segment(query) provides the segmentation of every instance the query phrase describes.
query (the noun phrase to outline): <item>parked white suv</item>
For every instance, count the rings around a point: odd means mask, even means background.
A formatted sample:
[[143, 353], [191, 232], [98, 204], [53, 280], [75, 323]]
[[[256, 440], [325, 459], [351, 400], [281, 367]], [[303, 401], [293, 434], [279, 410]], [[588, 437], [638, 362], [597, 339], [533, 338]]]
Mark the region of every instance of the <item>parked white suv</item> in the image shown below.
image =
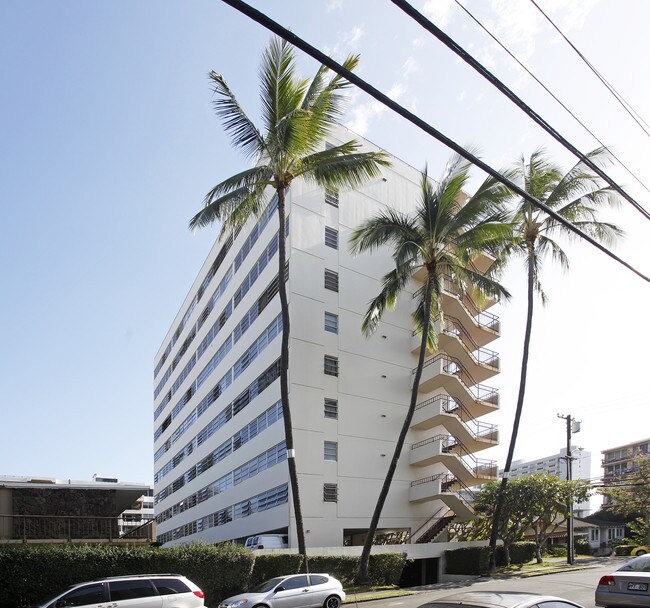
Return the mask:
[[81, 606], [89, 608], [200, 608], [204, 606], [204, 594], [200, 588], [183, 576], [175, 574], [149, 574], [106, 578], [74, 585], [62, 593], [41, 604], [38, 608], [67, 608]]

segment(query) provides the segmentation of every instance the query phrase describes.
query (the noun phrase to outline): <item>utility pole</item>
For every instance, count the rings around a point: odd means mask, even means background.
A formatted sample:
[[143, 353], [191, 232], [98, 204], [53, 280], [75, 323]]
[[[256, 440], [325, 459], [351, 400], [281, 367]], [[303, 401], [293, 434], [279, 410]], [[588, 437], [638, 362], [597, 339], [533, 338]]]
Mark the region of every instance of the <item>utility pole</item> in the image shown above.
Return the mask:
[[[557, 414], [558, 418], [566, 419], [567, 453], [565, 458], [567, 466], [567, 481], [572, 481], [572, 463], [573, 459], [571, 449], [571, 441], [572, 431], [579, 432], [581, 424], [570, 415], [566, 415]], [[573, 506], [571, 495], [569, 495], [567, 506], [567, 564], [574, 565], [574, 529]]]

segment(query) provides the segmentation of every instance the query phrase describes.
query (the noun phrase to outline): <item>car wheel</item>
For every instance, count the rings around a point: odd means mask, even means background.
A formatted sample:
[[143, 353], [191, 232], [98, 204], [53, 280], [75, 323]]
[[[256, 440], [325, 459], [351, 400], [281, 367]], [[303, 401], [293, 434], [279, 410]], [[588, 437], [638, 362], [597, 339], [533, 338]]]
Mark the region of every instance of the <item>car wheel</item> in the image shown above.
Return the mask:
[[323, 608], [340, 608], [341, 605], [341, 601], [339, 597], [335, 595], [330, 595], [325, 601], [323, 605]]
[[636, 552], [636, 556], [638, 556], [645, 555], [647, 552], [645, 550], [641, 549]]

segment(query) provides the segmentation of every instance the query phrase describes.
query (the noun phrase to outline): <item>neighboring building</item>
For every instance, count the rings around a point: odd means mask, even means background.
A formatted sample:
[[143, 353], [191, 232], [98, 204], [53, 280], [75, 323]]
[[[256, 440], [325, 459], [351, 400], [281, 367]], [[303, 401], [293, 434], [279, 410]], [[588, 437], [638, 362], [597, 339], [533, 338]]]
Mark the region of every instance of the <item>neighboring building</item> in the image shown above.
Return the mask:
[[592, 549], [598, 554], [609, 555], [612, 551], [609, 542], [622, 539], [625, 535], [625, 527], [624, 523], [600, 520], [593, 516], [583, 519], [576, 519], [574, 526], [576, 535], [580, 534], [586, 537]]
[[[603, 478], [603, 484], [605, 489], [615, 481], [619, 480], [635, 470], [635, 464], [632, 460], [637, 456], [650, 453], [650, 438], [647, 439], [608, 449], [602, 451], [602, 465], [604, 473]], [[604, 494], [602, 508], [606, 508], [611, 503], [610, 495]]]
[[[567, 448], [562, 448], [559, 453], [539, 459], [529, 461], [519, 460], [512, 462], [510, 478], [547, 473], [563, 479], [567, 479]], [[572, 480], [580, 479], [590, 481], [591, 477], [591, 453], [579, 447], [572, 446]], [[574, 515], [581, 518], [587, 516], [590, 511], [589, 500], [574, 506]], [[503, 470], [499, 470], [499, 477], [503, 476]]]
[[[148, 485], [133, 483], [120, 483], [115, 479], [95, 478], [91, 481], [80, 481], [41, 477], [0, 476], [0, 543], [57, 541], [104, 542], [119, 541], [124, 532], [120, 525], [120, 514], [137, 502], [141, 496], [149, 491]], [[144, 529], [128, 537], [131, 542], [146, 542], [152, 540], [152, 529]]]
[[153, 487], [149, 487], [145, 493], [119, 515], [118, 520], [118, 529], [120, 536], [127, 534], [155, 519], [154, 514], [153, 491]]
[[[307, 546], [314, 547], [357, 545], [363, 541], [408, 406], [420, 339], [412, 332], [412, 295], [421, 284], [413, 284], [392, 312], [386, 314], [375, 335], [366, 339], [359, 330], [369, 300], [379, 293], [383, 275], [394, 266], [388, 251], [352, 258], [347, 245], [352, 229], [387, 205], [405, 212], [412, 211], [419, 197], [420, 172], [393, 158], [394, 166], [358, 191], [324, 192], [297, 179], [287, 195], [287, 283], [291, 323], [290, 393], [298, 474]], [[281, 317], [277, 286], [278, 215], [272, 202], [263, 217], [252, 219], [237, 236], [216, 242], [161, 346], [154, 363], [154, 497], [159, 543], [240, 539], [260, 533], [288, 533], [290, 547], [297, 544], [289, 490], [279, 385]], [[480, 308], [468, 293], [446, 280], [443, 295], [446, 323], [439, 336], [439, 353], [429, 353], [421, 382], [419, 403], [377, 531], [387, 539], [430, 539], [452, 515], [467, 520], [474, 513], [455, 491], [496, 478], [496, 463], [475, 458], [474, 453], [497, 444], [497, 428], [477, 419], [498, 409], [498, 391], [481, 384], [499, 372], [499, 356], [484, 346], [499, 337], [499, 318]], [[342, 128], [328, 142], [347, 141], [355, 136]], [[474, 261], [479, 270], [487, 269], [493, 260], [481, 258]], [[364, 149], [377, 149], [363, 141]]]

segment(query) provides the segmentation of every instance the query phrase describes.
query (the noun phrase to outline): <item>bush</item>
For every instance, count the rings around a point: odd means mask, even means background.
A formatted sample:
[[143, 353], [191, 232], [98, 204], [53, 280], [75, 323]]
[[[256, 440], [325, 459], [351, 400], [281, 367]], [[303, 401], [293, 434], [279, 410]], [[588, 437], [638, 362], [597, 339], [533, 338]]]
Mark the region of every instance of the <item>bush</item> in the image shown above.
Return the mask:
[[369, 562], [369, 573], [371, 584], [379, 586], [390, 585], [398, 585], [407, 560], [405, 553], [385, 553], [381, 554], [371, 554]]
[[510, 547], [510, 553], [511, 563], [516, 564], [523, 564], [532, 560], [535, 556], [536, 550], [536, 546], [535, 542], [529, 541], [514, 542]]
[[490, 548], [486, 546], [468, 547], [445, 551], [446, 565], [446, 574], [462, 574], [479, 575], [486, 574], [489, 569], [489, 564]]
[[82, 545], [0, 546], [0, 570], [2, 577], [0, 588], [0, 607], [34, 604], [60, 593], [70, 585], [103, 577], [160, 572], [172, 572], [184, 575], [197, 584], [206, 593], [206, 605], [216, 605], [222, 599], [244, 588], [251, 575], [254, 557], [251, 552], [228, 543], [222, 545], [190, 544], [169, 548], [137, 547], [106, 545]]
[[[265, 581], [277, 576], [298, 573], [303, 561], [302, 556], [298, 554], [274, 554], [260, 555], [256, 555], [250, 582], [248, 586], [249, 589]], [[311, 565], [312, 561], [310, 558], [310, 571], [313, 567]]]
[[590, 544], [588, 540], [584, 537], [576, 537], [574, 540], [574, 551], [576, 555], [588, 555], [588, 556], [592, 555], [592, 549]]
[[545, 554], [551, 557], [567, 557], [567, 546], [563, 544], [553, 544], [547, 546], [546, 549]]
[[631, 551], [637, 546], [635, 545], [617, 545], [614, 549], [614, 551], [615, 555], [620, 556], [627, 556], [631, 555]]

